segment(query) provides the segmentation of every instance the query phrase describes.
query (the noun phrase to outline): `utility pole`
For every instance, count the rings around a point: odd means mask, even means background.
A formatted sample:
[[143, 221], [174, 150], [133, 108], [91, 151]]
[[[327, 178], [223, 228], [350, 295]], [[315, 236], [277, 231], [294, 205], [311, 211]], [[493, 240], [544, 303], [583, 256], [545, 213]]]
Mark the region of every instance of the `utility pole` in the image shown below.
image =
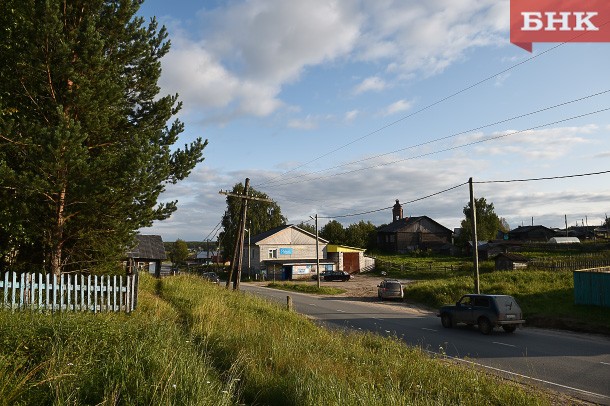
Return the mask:
[[[320, 286], [320, 276], [319, 255], [319, 248], [318, 227], [318, 216], [316, 212], [315, 219], [315, 226], [316, 234], [315, 232], [316, 238], [316, 265], [317, 283], [317, 287], [319, 290]], [[314, 217], [310, 216], [310, 218], [314, 219]]]
[[239, 284], [241, 276], [244, 241], [248, 199], [249, 200], [255, 200], [267, 202], [272, 202], [271, 199], [260, 198], [252, 196], [248, 196], [250, 178], [246, 178], [244, 185], [244, 192], [242, 195], [220, 190], [218, 194], [224, 194], [228, 196], [240, 198], [242, 202], [240, 217], [236, 238], [235, 248], [230, 270], [226, 284], [226, 288], [228, 289], [233, 278], [233, 270], [236, 265], [236, 276], [233, 282], [233, 290], [239, 290]]
[[475, 293], [480, 294], [479, 279], [479, 273], [478, 250], [478, 243], [476, 221], [476, 207], [474, 198], [473, 187], [473, 181], [472, 176], [469, 180], [470, 197], [470, 201], [472, 212], [472, 219], [471, 217], [472, 225], [473, 245], [473, 249], [474, 281], [474, 285]]

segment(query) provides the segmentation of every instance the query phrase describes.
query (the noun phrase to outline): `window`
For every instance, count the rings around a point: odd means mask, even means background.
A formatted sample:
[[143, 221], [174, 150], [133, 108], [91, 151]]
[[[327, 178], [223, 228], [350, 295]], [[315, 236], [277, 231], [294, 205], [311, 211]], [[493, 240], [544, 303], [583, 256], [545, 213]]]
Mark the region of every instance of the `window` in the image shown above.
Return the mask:
[[325, 271], [329, 272], [333, 271], [333, 265], [331, 264], [326, 264], [325, 266], [324, 264], [325, 270]]
[[268, 258], [271, 259], [276, 259], [278, 256], [277, 249], [269, 249], [268, 254]]
[[490, 307], [490, 303], [489, 298], [485, 297], [476, 297], [475, 300], [475, 306], [480, 307]]

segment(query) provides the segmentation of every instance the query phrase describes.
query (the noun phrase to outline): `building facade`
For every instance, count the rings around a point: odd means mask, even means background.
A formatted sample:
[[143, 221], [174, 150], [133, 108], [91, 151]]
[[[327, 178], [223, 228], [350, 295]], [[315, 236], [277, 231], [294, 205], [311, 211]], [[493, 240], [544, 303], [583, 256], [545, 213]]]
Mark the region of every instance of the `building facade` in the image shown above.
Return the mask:
[[335, 263], [327, 258], [327, 249], [328, 241], [318, 237], [318, 251], [316, 256], [316, 236], [293, 225], [284, 225], [254, 236], [249, 241], [245, 243], [242, 264], [242, 272], [271, 280], [310, 279], [317, 271], [317, 258], [319, 258], [320, 266], [320, 271], [331, 271], [336, 269]]
[[377, 242], [380, 249], [387, 252], [404, 253], [410, 252], [416, 250], [427, 250], [440, 251], [453, 243], [453, 231], [443, 226], [437, 222], [426, 216], [410, 217], [403, 217], [403, 211], [398, 199], [392, 210], [393, 222], [378, 229], [377, 236]]

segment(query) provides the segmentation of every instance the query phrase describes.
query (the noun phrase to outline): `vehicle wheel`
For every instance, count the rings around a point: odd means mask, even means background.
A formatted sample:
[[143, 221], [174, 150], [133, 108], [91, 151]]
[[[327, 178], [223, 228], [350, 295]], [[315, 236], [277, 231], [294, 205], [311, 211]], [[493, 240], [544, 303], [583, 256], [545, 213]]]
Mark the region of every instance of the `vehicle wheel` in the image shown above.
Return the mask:
[[516, 330], [517, 326], [515, 325], [505, 325], [501, 327], [504, 329], [503, 330], [508, 333], [512, 333]]
[[441, 316], [441, 322], [443, 327], [446, 328], [451, 328], [453, 325], [452, 320], [450, 314], [446, 313], [443, 313]]
[[481, 317], [478, 321], [478, 326], [479, 330], [482, 334], [486, 335], [490, 334], [493, 328], [492, 324], [491, 323], [487, 318], [483, 317]]

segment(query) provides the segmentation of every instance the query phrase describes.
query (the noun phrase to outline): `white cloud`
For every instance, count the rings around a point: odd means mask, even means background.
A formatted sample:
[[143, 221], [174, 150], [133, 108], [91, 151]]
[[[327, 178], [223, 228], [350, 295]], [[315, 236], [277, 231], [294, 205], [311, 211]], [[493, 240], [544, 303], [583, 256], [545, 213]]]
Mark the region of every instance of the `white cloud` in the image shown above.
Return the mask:
[[394, 114], [403, 112], [409, 110], [412, 106], [412, 102], [404, 99], [401, 99], [387, 106], [381, 114], [385, 116], [393, 115]]
[[463, 54], [468, 48], [496, 44], [506, 40], [498, 34], [509, 29], [509, 3], [492, 0], [465, 0], [458, 2], [446, 0], [411, 1], [407, 2], [387, 0], [389, 1], [363, 2], [363, 6], [370, 17], [366, 24], [361, 44], [359, 56], [364, 60], [373, 61], [384, 59], [388, 61], [388, 70], [401, 75], [407, 75], [417, 71], [433, 74], [443, 71], [447, 66], [463, 57]]
[[361, 113], [357, 110], [352, 110], [345, 113], [345, 117], [344, 118], [346, 122], [351, 122], [357, 118], [360, 114]]
[[315, 129], [318, 127], [318, 123], [316, 118], [312, 116], [307, 116], [306, 118], [302, 119], [293, 119], [288, 122], [288, 127], [291, 128], [305, 130], [310, 130]]
[[468, 146], [473, 148], [480, 156], [493, 155], [514, 155], [530, 159], [557, 159], [567, 156], [575, 147], [593, 142], [585, 136], [597, 132], [599, 126], [593, 125], [586, 125], [578, 127], [561, 127], [537, 130], [508, 130], [486, 134], [479, 132], [457, 137], [452, 147]]
[[190, 38], [179, 28], [172, 34], [173, 48], [163, 61], [163, 74], [161, 84], [169, 92], [178, 92], [187, 109], [229, 109], [222, 114], [226, 116], [244, 114], [262, 117], [270, 114], [285, 104], [278, 98], [283, 85], [298, 80], [305, 68], [334, 60], [349, 53], [358, 38], [360, 16], [346, 3], [330, 3], [320, 0], [304, 2], [287, 2], [280, 0], [255, 0], [247, 2], [233, 3], [228, 7], [200, 13], [204, 41]]
[[[307, 68], [329, 63], [347, 63], [357, 60], [385, 63], [389, 74], [408, 79], [415, 71], [430, 75], [440, 72], [461, 57], [468, 48], [498, 43], [498, 34], [508, 29], [508, 3], [494, 0], [465, 0], [458, 2], [446, 0], [331, 2], [324, 0], [293, 1], [275, 0], [251, 0], [226, 3], [212, 10], [202, 10], [197, 16], [201, 37], [187, 36], [176, 20], [171, 23], [172, 49], [163, 61], [162, 87], [169, 93], [179, 92], [187, 110], [211, 110], [214, 114], [229, 117], [240, 115], [267, 116], [285, 105], [281, 93], [284, 86], [299, 80]], [[370, 91], [383, 91], [389, 87], [387, 81], [377, 75], [366, 79], [353, 90], [357, 94]]]
[[388, 87], [387, 83], [381, 78], [377, 76], [373, 76], [365, 79], [360, 84], [356, 86], [354, 90], [354, 94], [359, 94], [370, 91], [382, 91]]

